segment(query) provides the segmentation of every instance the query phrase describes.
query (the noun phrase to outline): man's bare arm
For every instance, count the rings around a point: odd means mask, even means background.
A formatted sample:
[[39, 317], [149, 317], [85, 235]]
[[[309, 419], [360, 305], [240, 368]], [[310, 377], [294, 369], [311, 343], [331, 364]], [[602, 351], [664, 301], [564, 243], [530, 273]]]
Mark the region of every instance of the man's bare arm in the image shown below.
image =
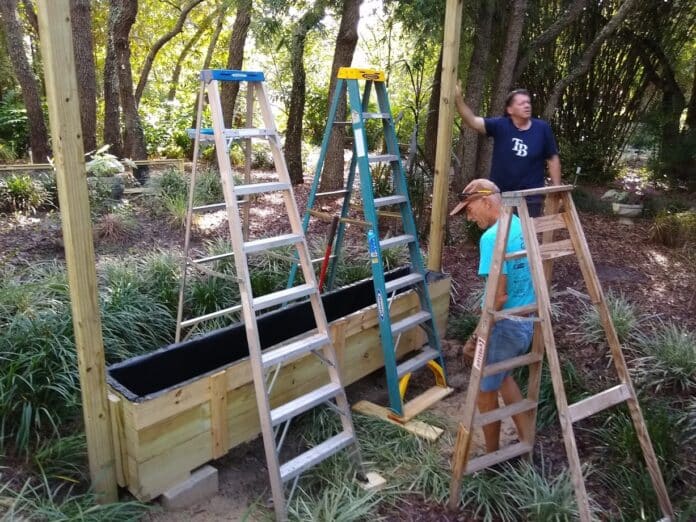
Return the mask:
[[547, 160], [547, 164], [551, 181], [553, 185], [561, 185], [561, 165], [559, 155], [555, 155]]
[[483, 118], [475, 115], [469, 106], [465, 102], [462, 95], [461, 85], [458, 81], [455, 87], [455, 104], [464, 124], [476, 131], [482, 134], [486, 134], [485, 124]]

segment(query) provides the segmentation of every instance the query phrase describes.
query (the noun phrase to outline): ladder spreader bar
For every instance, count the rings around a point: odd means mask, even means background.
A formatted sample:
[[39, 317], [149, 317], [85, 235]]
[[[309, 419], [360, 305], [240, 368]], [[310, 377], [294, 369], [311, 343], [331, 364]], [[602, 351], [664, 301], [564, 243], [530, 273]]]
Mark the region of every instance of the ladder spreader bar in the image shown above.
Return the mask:
[[358, 68], [340, 67], [336, 78], [342, 79], [365, 80], [369, 80], [377, 82], [385, 82], [385, 76], [383, 71], [372, 69], [364, 69]]

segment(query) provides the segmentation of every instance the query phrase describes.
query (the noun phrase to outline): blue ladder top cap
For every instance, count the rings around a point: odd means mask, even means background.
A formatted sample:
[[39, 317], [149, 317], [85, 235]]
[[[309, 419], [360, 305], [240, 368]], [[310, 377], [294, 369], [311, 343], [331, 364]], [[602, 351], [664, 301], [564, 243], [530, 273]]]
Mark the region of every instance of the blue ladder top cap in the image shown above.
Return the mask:
[[222, 70], [202, 70], [200, 74], [200, 78], [207, 83], [214, 80], [223, 81], [235, 81], [239, 82], [244, 81], [255, 82], [264, 81], [265, 77], [263, 72], [259, 71]]

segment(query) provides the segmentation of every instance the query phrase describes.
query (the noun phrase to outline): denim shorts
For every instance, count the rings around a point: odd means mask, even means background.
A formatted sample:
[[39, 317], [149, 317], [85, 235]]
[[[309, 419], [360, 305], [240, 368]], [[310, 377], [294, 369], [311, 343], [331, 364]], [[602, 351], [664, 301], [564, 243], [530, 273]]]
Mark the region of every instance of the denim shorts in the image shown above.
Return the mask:
[[[532, 340], [534, 323], [530, 321], [516, 321], [508, 319], [503, 319], [495, 323], [489, 337], [486, 364], [489, 365], [522, 355], [528, 351]], [[505, 371], [494, 375], [484, 377], [481, 381], [480, 390], [485, 392], [498, 391], [504, 379], [510, 372]]]

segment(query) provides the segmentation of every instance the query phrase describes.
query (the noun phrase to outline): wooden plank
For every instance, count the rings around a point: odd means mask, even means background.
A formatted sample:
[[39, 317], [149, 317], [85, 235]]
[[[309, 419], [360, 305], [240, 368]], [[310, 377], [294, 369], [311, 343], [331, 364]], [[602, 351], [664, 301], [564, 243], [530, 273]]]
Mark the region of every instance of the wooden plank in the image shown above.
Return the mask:
[[56, 172], [59, 203], [71, 301], [72, 316], [77, 354], [91, 484], [99, 502], [113, 502], [117, 500], [117, 486], [113, 439], [106, 388], [105, 364], [89, 203], [87, 185], [84, 181], [86, 175], [72, 37], [69, 0], [42, 0], [37, 3], [42, 61], [44, 65], [50, 125]]
[[564, 218], [564, 214], [551, 214], [533, 218], [532, 217], [535, 233], [541, 233], [554, 230], [565, 229], [567, 226]]
[[492, 466], [498, 463], [506, 461], [515, 457], [523, 455], [531, 452], [533, 448], [530, 444], [523, 442], [518, 442], [494, 452], [488, 453], [469, 460], [465, 473], [470, 474]]
[[543, 355], [539, 353], [530, 353], [485, 366], [482, 375], [484, 376], [494, 375], [501, 372], [506, 371], [536, 363], [541, 362], [543, 358]]
[[121, 399], [114, 393], [108, 393], [108, 398], [110, 409], [110, 416], [114, 445], [116, 477], [117, 482], [120, 487], [125, 487], [127, 484], [127, 473], [124, 468], [127, 464], [127, 455], [126, 448], [120, 443], [123, 439], [124, 426], [121, 407], [122, 403]]
[[620, 384], [590, 397], [584, 399], [569, 406], [568, 411], [571, 422], [576, 422], [603, 410], [625, 401], [631, 397], [629, 390], [625, 384]]
[[570, 192], [574, 189], [572, 185], [554, 185], [533, 189], [529, 189], [514, 191], [507, 191], [500, 194], [504, 198], [523, 198], [534, 195], [545, 195], [564, 192]]
[[433, 195], [430, 232], [428, 243], [428, 269], [435, 271], [440, 271], [442, 266], [442, 254], [446, 225], [453, 121], [454, 113], [454, 93], [457, 80], [457, 72], [459, 60], [461, 27], [463, 0], [447, 0], [443, 35], [441, 81], [433, 189]]
[[390, 417], [392, 413], [390, 409], [373, 403], [369, 401], [363, 400], [352, 406], [352, 410], [362, 414], [379, 418], [389, 423], [397, 426], [423, 439], [433, 442], [439, 438], [444, 430], [440, 428], [418, 420], [414, 419], [404, 423], [396, 421]]
[[475, 418], [474, 427], [481, 427], [496, 421], [500, 421], [518, 414], [536, 409], [537, 404], [534, 402], [524, 398], [523, 400], [503, 407], [499, 407], [476, 416]]
[[211, 431], [212, 439], [212, 456], [216, 459], [221, 457], [228, 451], [227, 402], [227, 379], [225, 370], [212, 375], [209, 379], [210, 396]]
[[570, 239], [566, 239], [543, 244], [539, 247], [542, 261], [548, 260], [575, 254], [573, 244]]
[[452, 393], [454, 389], [449, 387], [433, 386], [405, 404], [403, 409], [404, 413], [403, 416], [392, 415], [392, 418], [398, 422], [406, 423], [433, 405]]

